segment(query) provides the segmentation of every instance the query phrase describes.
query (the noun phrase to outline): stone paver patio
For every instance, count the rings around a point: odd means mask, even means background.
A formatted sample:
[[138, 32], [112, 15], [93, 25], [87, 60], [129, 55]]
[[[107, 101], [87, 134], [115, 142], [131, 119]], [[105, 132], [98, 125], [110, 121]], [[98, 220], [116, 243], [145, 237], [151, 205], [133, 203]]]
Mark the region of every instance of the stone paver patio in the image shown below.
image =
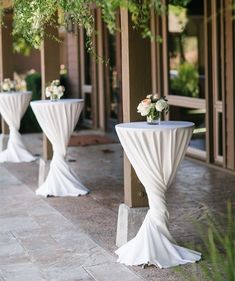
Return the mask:
[[[118, 207], [123, 201], [123, 183], [122, 152], [119, 144], [111, 144], [82, 147], [69, 148], [68, 157], [70, 164], [79, 175], [82, 181], [92, 192], [87, 196], [75, 198], [50, 198], [44, 199], [36, 196], [33, 191], [37, 188], [38, 163], [6, 164], [1, 164], [0, 183], [0, 280], [69, 280], [80, 280], [123, 281], [136, 280], [159, 281], [187, 281], [172, 269], [161, 270], [152, 266], [144, 270], [140, 267], [126, 267], [116, 263], [115, 242]], [[226, 214], [226, 199], [235, 199], [235, 178], [234, 174], [217, 170], [187, 159], [182, 163], [175, 180], [167, 195], [171, 219], [170, 224], [170, 230], [180, 245], [186, 245], [201, 242], [194, 221], [202, 221], [207, 213]], [[41, 134], [25, 135], [25, 140], [31, 150], [36, 154], [41, 154]], [[196, 268], [187, 264], [184, 268], [190, 272]]]
[[61, 214], [54, 208], [47, 204], [44, 200], [37, 196], [26, 186], [8, 172], [5, 168], [1, 167], [0, 184], [1, 189], [0, 206], [0, 276], [1, 280], [33, 281], [50, 280], [82, 280], [86, 281], [93, 280], [126, 280], [134, 281], [141, 280], [137, 276], [126, 267], [115, 262], [115, 258], [108, 253], [84, 233], [81, 227], [72, 223]]

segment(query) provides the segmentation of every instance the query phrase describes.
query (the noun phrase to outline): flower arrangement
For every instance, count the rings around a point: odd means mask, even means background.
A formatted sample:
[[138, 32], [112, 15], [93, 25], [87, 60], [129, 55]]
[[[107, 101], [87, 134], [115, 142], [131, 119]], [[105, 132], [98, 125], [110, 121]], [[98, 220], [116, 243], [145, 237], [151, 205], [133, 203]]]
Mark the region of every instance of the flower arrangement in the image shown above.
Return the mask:
[[64, 87], [60, 85], [60, 81], [58, 80], [54, 80], [52, 81], [50, 86], [46, 87], [46, 97], [50, 98], [50, 99], [55, 101], [60, 99], [63, 96], [65, 89]]
[[8, 78], [5, 78], [1, 84], [0, 86], [1, 86], [0, 88], [2, 92], [11, 92], [22, 91], [26, 91], [27, 89], [27, 85], [25, 80], [18, 79], [16, 80], [12, 80]]
[[139, 104], [137, 108], [137, 112], [141, 114], [141, 116], [146, 116], [147, 118], [147, 122], [150, 124], [156, 124], [160, 122], [161, 113], [163, 112], [167, 113], [169, 110], [169, 105], [168, 105], [166, 97], [160, 97], [156, 94], [146, 95], [146, 99], [142, 100]]
[[15, 89], [16, 91], [20, 91], [22, 92], [27, 91], [27, 84], [25, 80], [18, 79], [16, 80], [15, 81]]
[[6, 92], [12, 92], [16, 91], [15, 82], [8, 78], [5, 78], [1, 84], [1, 91]]

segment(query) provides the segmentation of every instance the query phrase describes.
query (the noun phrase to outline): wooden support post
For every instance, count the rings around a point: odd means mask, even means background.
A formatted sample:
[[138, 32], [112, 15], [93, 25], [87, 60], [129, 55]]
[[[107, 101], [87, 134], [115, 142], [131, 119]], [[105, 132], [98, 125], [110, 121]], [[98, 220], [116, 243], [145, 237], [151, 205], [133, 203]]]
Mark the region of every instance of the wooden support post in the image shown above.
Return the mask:
[[[105, 131], [106, 127], [105, 118], [105, 102], [104, 87], [105, 89], [104, 80], [104, 64], [100, 59], [98, 62], [97, 68], [97, 72], [98, 90], [97, 88], [98, 95], [98, 99], [99, 125], [98, 125], [101, 130]], [[104, 52], [103, 36], [103, 26], [102, 21], [101, 10], [97, 8], [97, 43], [97, 55], [101, 58], [105, 57], [104, 56]]]
[[[137, 112], [137, 108], [138, 104], [147, 94], [151, 94], [152, 90], [151, 85], [151, 49], [150, 40], [142, 39], [139, 33], [133, 30], [129, 14], [126, 9], [121, 9], [121, 23], [122, 45], [122, 81], [123, 103], [123, 118], [124, 122], [143, 120]], [[147, 197], [143, 187], [137, 177], [126, 156], [124, 158], [124, 203], [130, 207], [142, 207], [147, 205]]]
[[[13, 79], [14, 66], [13, 63], [13, 48], [12, 27], [13, 29], [12, 22], [12, 13], [8, 13], [4, 15], [4, 22], [2, 26], [0, 28], [0, 82], [2, 82], [4, 78], [8, 78]], [[1, 129], [3, 134], [9, 134], [9, 128], [5, 121], [1, 117]]]
[[[60, 52], [59, 43], [55, 40], [50, 37], [46, 37], [43, 42], [41, 46], [41, 64], [42, 86], [42, 99], [45, 99], [45, 89], [47, 84], [53, 80], [57, 79], [59, 78], [60, 66]], [[53, 152], [52, 151], [52, 146], [48, 139], [47, 139], [45, 135], [43, 137], [43, 159], [46, 160], [50, 160], [52, 157]], [[52, 27], [48, 27], [47, 33], [48, 32], [56, 37], [58, 37], [58, 29]]]
[[233, 1], [231, 0], [225, 0], [225, 7], [227, 7], [225, 11], [225, 73], [227, 84], [226, 82], [225, 97], [225, 120], [224, 124], [226, 124], [226, 141], [225, 164], [227, 169], [235, 170], [235, 145], [234, 147], [235, 139], [235, 97], [234, 92], [235, 88], [234, 79], [234, 66], [235, 62], [234, 49], [234, 25], [232, 5]]
[[72, 98], [80, 98], [81, 96], [80, 86], [79, 75], [79, 48], [80, 48], [79, 43], [79, 39], [77, 27], [75, 24], [74, 31], [76, 32], [73, 32], [67, 33], [66, 37], [67, 49], [67, 64], [68, 72], [69, 86], [70, 94]]

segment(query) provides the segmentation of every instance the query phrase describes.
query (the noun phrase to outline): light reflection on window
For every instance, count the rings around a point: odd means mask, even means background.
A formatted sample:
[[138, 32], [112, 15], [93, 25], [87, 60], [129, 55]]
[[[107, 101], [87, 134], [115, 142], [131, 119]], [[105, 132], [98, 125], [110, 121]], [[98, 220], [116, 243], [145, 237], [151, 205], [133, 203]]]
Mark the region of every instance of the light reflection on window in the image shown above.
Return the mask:
[[198, 98], [205, 98], [204, 82], [205, 78], [204, 47], [204, 32], [203, 28], [204, 24], [203, 15], [204, 14], [203, 7], [203, 1], [199, 0], [191, 0], [186, 8], [169, 4], [168, 7], [169, 11], [168, 22], [168, 38], [169, 62], [170, 94]]

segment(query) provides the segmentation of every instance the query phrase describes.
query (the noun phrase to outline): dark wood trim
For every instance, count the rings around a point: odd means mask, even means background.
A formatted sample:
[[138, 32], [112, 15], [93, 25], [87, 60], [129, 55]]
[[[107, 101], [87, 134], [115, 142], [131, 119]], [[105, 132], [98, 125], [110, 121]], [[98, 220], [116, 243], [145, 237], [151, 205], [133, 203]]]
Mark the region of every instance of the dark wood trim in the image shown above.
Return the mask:
[[[156, 50], [157, 54], [156, 58], [157, 62], [157, 71], [156, 69], [157, 77], [157, 91], [158, 93], [162, 93], [163, 92], [163, 88], [164, 80], [162, 69], [163, 71], [163, 44], [159, 42], [156, 45]], [[162, 18], [160, 15], [156, 15], [156, 35], [163, 38], [162, 29]]]
[[[117, 32], [113, 35], [111, 36], [114, 36], [115, 44], [115, 59], [117, 75], [117, 86], [116, 91], [118, 91], [118, 113], [117, 122], [120, 123], [123, 121], [123, 114], [122, 93], [122, 89], [121, 85], [122, 77], [122, 64], [121, 60], [122, 56], [121, 49], [121, 32], [119, 31], [121, 27], [120, 26], [120, 12], [117, 13], [116, 22]], [[110, 119], [111, 92], [111, 79], [110, 66], [108, 63], [105, 67], [105, 97], [106, 105], [105, 109], [106, 113], [106, 127], [107, 131], [111, 131], [114, 129], [112, 119], [111, 117]], [[108, 61], [110, 57], [109, 42], [109, 38], [110, 34], [107, 28], [104, 23], [104, 36], [103, 40], [104, 44], [104, 58]]]
[[226, 131], [226, 168], [233, 170], [235, 170], [235, 146], [234, 148], [235, 140], [235, 102], [234, 89], [235, 91], [234, 82], [234, 65], [235, 61], [234, 50], [234, 25], [233, 16], [234, 16], [232, 8], [233, 0], [225, 0], [225, 61], [226, 83], [225, 87], [226, 95], [225, 105]]
[[[156, 44], [157, 44], [155, 40], [152, 40], [151, 43], [151, 69], [152, 87], [152, 93], [156, 93], [158, 92], [157, 89], [157, 48]], [[152, 9], [151, 11], [151, 22], [150, 20], [151, 27], [151, 31], [154, 37], [156, 36], [156, 18], [155, 13]]]
[[[93, 121], [95, 117], [94, 116], [95, 110], [92, 105], [96, 103], [96, 99], [94, 97], [96, 93], [96, 88], [94, 84], [96, 81], [96, 71], [95, 73], [96, 67], [96, 62], [94, 56], [93, 57], [91, 56], [93, 55], [85, 53], [87, 52], [85, 48], [85, 32], [83, 28], [80, 28], [78, 32], [79, 36], [79, 47], [80, 45], [79, 52], [79, 62], [80, 60], [79, 67], [79, 73], [80, 85], [81, 97], [85, 99], [85, 94], [90, 94], [91, 96], [91, 101], [92, 119], [90, 120], [86, 119], [85, 116], [85, 109], [83, 112], [83, 121], [86, 126], [92, 127], [96, 128]], [[90, 64], [89, 68], [91, 76], [91, 82], [90, 84], [86, 84], [85, 77], [86, 70], [85, 59], [85, 55], [89, 55], [91, 59], [90, 60]], [[94, 45], [96, 39], [94, 35], [93, 39], [93, 43]]]
[[[219, 155], [219, 118], [219, 113], [222, 112], [222, 105], [223, 101], [218, 99], [222, 90], [221, 83], [222, 83], [221, 79], [222, 75], [221, 70], [221, 59], [220, 55], [221, 47], [221, 41], [220, 37], [221, 33], [221, 29], [219, 29], [221, 19], [219, 15], [220, 11], [220, 5], [219, 0], [214, 0], [216, 1], [211, 1], [211, 28], [212, 32], [211, 36], [212, 46], [211, 56], [212, 64], [212, 90], [211, 101], [208, 102], [213, 103], [213, 138], [214, 142], [213, 144], [214, 148], [213, 157], [213, 162], [214, 162], [220, 165], [223, 163], [223, 157]], [[223, 32], [222, 35], [223, 37]]]
[[213, 123], [213, 95], [212, 72], [212, 63], [211, 59], [212, 41], [211, 39], [212, 35], [211, 9], [211, 1], [204, 1], [204, 18], [205, 40], [205, 75], [206, 79], [205, 88], [206, 112], [206, 156], [206, 160], [209, 164], [210, 163], [214, 162], [214, 154]]
[[[13, 42], [12, 31], [13, 17], [12, 12], [10, 12], [5, 14], [3, 18], [4, 22], [2, 26], [0, 26], [0, 83], [4, 80], [2, 79], [8, 78], [13, 79], [13, 71], [14, 73], [13, 64], [14, 66], [13, 59], [14, 61], [13, 54]], [[1, 132], [6, 135], [9, 134], [9, 127], [3, 118], [1, 116], [0, 128], [1, 126]]]
[[[162, 14], [161, 22], [162, 20], [162, 35], [163, 39], [162, 44], [162, 54], [163, 60], [162, 58], [163, 63], [162, 68], [163, 66], [163, 85], [162, 90], [160, 94], [163, 96], [168, 96], [169, 94], [169, 69], [168, 50], [168, 16], [166, 12], [163, 16]], [[167, 5], [168, 0], [164, 0], [162, 1], [164, 5]]]
[[[110, 76], [109, 65], [108, 63], [105, 67], [105, 96], [106, 104], [105, 109], [106, 125], [106, 129], [109, 130], [109, 107], [111, 102], [110, 99]], [[108, 31], [106, 27], [104, 27], [104, 33], [103, 31], [104, 37], [104, 59], [107, 60], [109, 59], [109, 54], [108, 39]]]
[[[122, 93], [122, 86], [121, 88], [122, 80], [122, 54], [121, 47], [122, 49], [121, 38], [121, 32], [117, 31], [115, 35], [116, 45], [116, 62], [117, 72], [117, 76], [119, 87], [118, 89], [119, 93], [119, 106], [118, 121], [120, 124], [123, 120], [123, 112]], [[117, 14], [116, 21], [116, 25], [119, 31], [120, 29], [121, 31], [121, 24], [120, 13], [120, 9], [119, 12]]]
[[222, 107], [223, 117], [222, 121], [223, 131], [223, 167], [226, 168], [227, 149], [226, 142], [226, 113], [225, 115], [226, 109], [226, 89], [225, 64], [225, 14], [224, 9], [225, 11], [225, 5], [224, 0], [220, 0], [220, 9], [219, 13], [220, 17], [220, 30], [221, 36], [220, 40], [221, 46], [221, 54], [220, 52], [221, 60], [221, 81], [222, 101], [223, 99]]
[[[97, 129], [98, 127], [98, 73], [97, 68], [98, 70], [97, 60], [96, 62], [97, 58], [93, 55], [91, 55], [91, 75], [92, 93], [91, 99], [92, 109], [92, 128]], [[93, 47], [94, 45], [97, 53], [97, 38], [95, 34], [94, 34], [92, 39], [93, 43]], [[95, 18], [95, 25], [97, 28], [97, 9], [95, 8], [94, 7], [93, 14]]]
[[206, 109], [206, 103], [205, 99], [194, 98], [181, 96], [175, 95], [168, 95], [167, 98], [170, 105], [172, 105], [182, 107], [186, 107], [198, 109]]

